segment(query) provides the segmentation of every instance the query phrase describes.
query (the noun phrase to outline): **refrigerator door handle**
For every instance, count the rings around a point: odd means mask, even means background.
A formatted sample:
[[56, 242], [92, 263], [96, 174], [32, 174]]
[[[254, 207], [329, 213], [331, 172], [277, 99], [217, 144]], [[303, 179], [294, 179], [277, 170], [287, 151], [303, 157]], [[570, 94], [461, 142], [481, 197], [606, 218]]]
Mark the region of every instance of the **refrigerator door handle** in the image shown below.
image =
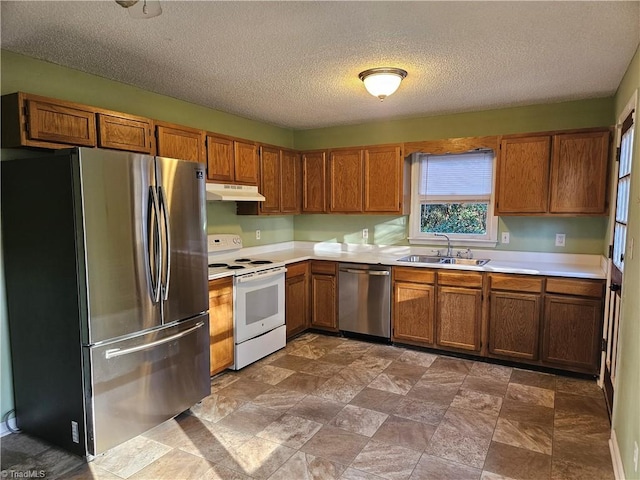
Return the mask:
[[105, 351], [105, 358], [109, 359], [133, 353], [147, 349], [176, 340], [187, 335], [203, 326], [204, 322], [201, 321], [192, 327], [179, 333], [163, 339], [148, 343], [125, 349], [110, 349]]
[[164, 302], [168, 300], [169, 291], [171, 260], [171, 241], [170, 234], [169, 215], [167, 210], [166, 197], [164, 192], [164, 188], [160, 185], [159, 190], [160, 206], [162, 211], [164, 223], [166, 241], [164, 246], [165, 250], [164, 260], [165, 264], [164, 292], [163, 297]]
[[[158, 239], [160, 235], [159, 204], [155, 188], [152, 186], [149, 187], [148, 206], [148, 213], [147, 236], [148, 247], [147, 251], [149, 266], [149, 274], [152, 292], [152, 298], [154, 304], [160, 302], [161, 283], [162, 250], [159, 248]], [[153, 266], [155, 266], [155, 276], [154, 270]]]

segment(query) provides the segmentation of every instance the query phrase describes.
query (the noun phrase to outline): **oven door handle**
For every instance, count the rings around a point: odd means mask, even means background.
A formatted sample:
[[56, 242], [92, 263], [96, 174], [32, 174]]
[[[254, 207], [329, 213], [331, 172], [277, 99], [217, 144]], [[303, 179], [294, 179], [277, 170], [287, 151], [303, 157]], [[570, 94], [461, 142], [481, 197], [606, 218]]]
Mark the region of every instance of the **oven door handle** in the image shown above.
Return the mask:
[[258, 273], [249, 274], [235, 277], [238, 283], [243, 283], [253, 281], [261, 280], [275, 276], [283, 274], [288, 270], [284, 268], [279, 268], [274, 270], [263, 273], [258, 272]]

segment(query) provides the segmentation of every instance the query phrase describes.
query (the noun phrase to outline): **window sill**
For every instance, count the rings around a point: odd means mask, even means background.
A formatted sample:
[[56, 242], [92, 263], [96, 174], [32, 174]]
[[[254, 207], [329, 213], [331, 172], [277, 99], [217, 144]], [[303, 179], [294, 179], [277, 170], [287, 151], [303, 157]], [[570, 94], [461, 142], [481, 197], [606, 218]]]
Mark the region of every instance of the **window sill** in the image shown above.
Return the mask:
[[[480, 247], [478, 246], [495, 248], [498, 244], [497, 240], [481, 239], [451, 239], [451, 247], [464, 247], [471, 246]], [[427, 238], [422, 237], [414, 238], [409, 236], [408, 240], [410, 244], [423, 245], [428, 245], [447, 246], [447, 242], [446, 239], [439, 239], [431, 237]]]

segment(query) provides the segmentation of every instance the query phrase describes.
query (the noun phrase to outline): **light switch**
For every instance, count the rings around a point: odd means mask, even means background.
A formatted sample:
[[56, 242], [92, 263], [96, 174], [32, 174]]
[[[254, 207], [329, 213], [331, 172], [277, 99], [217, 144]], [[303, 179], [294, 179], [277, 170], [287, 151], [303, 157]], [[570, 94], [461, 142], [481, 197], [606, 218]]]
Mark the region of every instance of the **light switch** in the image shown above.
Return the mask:
[[509, 232], [502, 232], [501, 237], [501, 243], [504, 244], [509, 244], [510, 240], [510, 236]]
[[555, 246], [560, 247], [565, 247], [566, 234], [556, 234], [555, 242]]

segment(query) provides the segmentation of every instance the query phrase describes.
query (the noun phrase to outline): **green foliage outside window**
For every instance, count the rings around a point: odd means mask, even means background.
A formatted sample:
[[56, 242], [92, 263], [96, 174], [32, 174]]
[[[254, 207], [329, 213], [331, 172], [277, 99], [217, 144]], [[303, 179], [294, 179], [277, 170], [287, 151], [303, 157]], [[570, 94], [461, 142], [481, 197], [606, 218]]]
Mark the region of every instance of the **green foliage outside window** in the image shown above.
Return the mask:
[[465, 204], [457, 203], [448, 203], [446, 204], [421, 204], [421, 217], [420, 222], [421, 232], [426, 233], [487, 234], [487, 203], [469, 203]]

